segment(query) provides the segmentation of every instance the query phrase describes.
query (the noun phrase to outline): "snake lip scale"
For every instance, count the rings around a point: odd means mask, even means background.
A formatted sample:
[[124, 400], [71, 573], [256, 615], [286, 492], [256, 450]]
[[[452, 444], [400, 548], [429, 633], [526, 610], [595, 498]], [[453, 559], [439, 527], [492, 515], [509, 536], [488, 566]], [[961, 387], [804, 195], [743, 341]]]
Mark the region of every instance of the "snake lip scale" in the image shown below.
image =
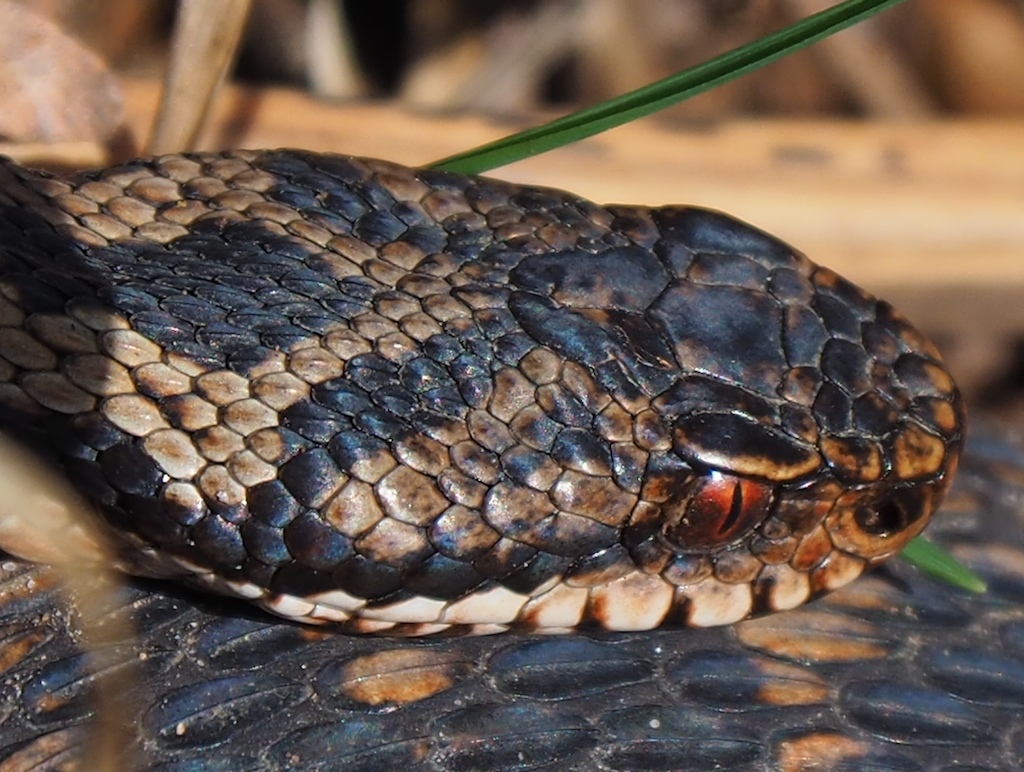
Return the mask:
[[963, 443], [964, 404], [935, 347], [890, 306], [762, 232], [720, 213], [691, 207], [601, 206], [567, 193], [350, 157], [283, 150], [170, 155], [62, 177], [0, 163], [0, 421], [5, 431], [52, 458], [96, 508], [118, 545], [119, 567], [241, 596], [285, 617], [367, 633], [495, 632], [512, 627], [558, 631], [586, 627], [641, 631], [665, 624], [708, 627], [795, 606], [853, 580], [866, 568], [894, 554], [923, 529], [951, 482]]

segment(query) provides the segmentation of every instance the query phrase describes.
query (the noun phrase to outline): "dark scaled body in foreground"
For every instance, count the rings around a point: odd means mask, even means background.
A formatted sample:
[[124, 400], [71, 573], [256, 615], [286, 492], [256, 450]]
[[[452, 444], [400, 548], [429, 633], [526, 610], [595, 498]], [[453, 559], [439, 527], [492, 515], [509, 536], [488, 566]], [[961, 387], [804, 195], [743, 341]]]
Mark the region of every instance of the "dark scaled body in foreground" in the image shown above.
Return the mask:
[[935, 348], [887, 305], [759, 231], [718, 213], [683, 207], [599, 206], [563, 192], [401, 167], [385, 162], [290, 151], [173, 155], [69, 177], [39, 176], [8, 162], [0, 169], [0, 402], [7, 431], [50, 449], [118, 536], [128, 570], [172, 576], [250, 599], [285, 616], [367, 632], [431, 633], [457, 624], [482, 633], [514, 625], [551, 629], [647, 629], [663, 624], [707, 626], [792, 607], [844, 584], [901, 548], [923, 528], [951, 482], [962, 442], [963, 403]]

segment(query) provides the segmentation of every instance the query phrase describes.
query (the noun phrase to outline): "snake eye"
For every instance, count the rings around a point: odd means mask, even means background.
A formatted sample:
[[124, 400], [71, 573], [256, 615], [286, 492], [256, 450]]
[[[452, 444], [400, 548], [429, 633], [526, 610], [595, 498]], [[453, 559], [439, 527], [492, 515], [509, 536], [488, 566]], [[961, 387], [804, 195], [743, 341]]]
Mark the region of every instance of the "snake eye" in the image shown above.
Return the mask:
[[773, 496], [772, 487], [761, 483], [716, 472], [695, 480], [689, 491], [674, 502], [667, 502], [662, 506], [668, 522], [664, 529], [664, 538], [674, 549], [684, 552], [699, 551], [726, 546], [735, 543], [763, 522], [769, 513]]

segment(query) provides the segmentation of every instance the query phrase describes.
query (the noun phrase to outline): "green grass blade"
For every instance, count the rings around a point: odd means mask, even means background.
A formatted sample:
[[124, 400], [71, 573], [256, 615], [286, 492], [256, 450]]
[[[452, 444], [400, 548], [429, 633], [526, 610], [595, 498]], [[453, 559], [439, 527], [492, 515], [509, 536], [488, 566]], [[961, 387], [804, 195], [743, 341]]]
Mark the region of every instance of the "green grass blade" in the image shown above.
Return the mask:
[[842, 3], [696, 66], [631, 92], [516, 134], [443, 159], [432, 164], [434, 168], [467, 174], [477, 174], [570, 143], [647, 115], [696, 95], [772, 62], [899, 3], [904, 0], [847, 0]]
[[900, 554], [902, 558], [934, 577], [949, 584], [973, 593], [984, 593], [987, 589], [985, 582], [978, 576], [960, 563], [948, 553], [922, 537], [917, 537], [910, 542]]

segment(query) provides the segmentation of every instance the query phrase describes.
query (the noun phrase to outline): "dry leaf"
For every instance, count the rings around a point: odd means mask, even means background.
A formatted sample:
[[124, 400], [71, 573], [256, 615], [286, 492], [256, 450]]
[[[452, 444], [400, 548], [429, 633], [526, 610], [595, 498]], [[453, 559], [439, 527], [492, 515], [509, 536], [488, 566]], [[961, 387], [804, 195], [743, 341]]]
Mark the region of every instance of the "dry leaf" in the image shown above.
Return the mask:
[[112, 138], [122, 125], [123, 115], [122, 97], [117, 82], [103, 61], [48, 20], [8, 0], [0, 1], [0, 137], [15, 142], [46, 142], [94, 141], [102, 143]]

